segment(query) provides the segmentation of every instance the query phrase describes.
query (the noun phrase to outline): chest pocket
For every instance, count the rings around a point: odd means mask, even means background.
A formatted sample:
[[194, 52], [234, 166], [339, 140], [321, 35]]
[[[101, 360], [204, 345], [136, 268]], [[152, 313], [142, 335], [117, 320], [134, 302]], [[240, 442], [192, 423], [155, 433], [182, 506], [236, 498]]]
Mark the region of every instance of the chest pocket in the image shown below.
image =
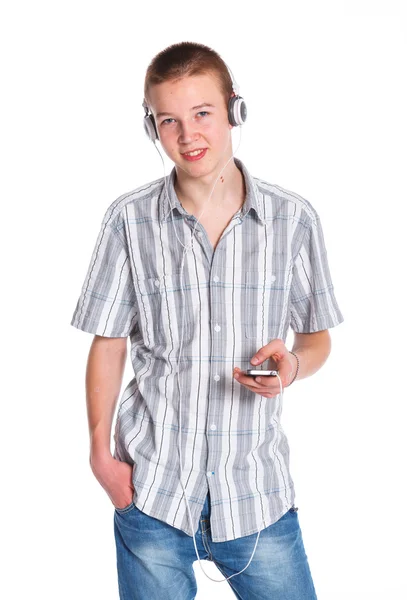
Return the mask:
[[246, 338], [267, 342], [278, 337], [281, 323], [284, 321], [288, 308], [288, 302], [292, 275], [290, 265], [285, 269], [275, 269], [274, 272], [252, 271], [246, 271], [245, 276], [245, 332]]
[[171, 274], [139, 279], [136, 287], [139, 307], [139, 320], [145, 346], [149, 348], [178, 346], [181, 339], [181, 330], [183, 318], [183, 346], [189, 343], [192, 339], [194, 329], [193, 324], [188, 317], [188, 311], [185, 310], [184, 303], [188, 302], [188, 292], [190, 287], [180, 273]]
[[160, 293], [166, 290], [169, 292], [176, 291], [181, 285], [181, 280], [180, 273], [172, 273], [172, 274], [150, 277], [138, 280], [140, 294], [143, 296], [150, 296], [155, 294]]

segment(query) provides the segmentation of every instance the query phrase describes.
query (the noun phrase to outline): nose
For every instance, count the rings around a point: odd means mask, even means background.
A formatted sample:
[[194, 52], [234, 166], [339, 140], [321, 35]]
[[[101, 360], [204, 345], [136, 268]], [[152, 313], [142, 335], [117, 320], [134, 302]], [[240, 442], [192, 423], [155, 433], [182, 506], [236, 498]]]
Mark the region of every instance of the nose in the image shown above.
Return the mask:
[[189, 144], [197, 139], [198, 135], [196, 131], [194, 126], [194, 122], [190, 120], [186, 120], [182, 121], [179, 121], [179, 129], [180, 127], [179, 136], [179, 142], [182, 144]]

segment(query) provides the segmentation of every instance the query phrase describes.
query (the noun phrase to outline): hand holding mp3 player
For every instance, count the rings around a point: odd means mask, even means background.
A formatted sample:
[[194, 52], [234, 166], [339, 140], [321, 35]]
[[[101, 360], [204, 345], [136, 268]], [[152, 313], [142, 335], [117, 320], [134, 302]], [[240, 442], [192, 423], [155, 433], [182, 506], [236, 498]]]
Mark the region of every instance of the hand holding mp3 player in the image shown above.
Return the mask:
[[[250, 364], [248, 369], [241, 369], [237, 366], [233, 368], [233, 378], [250, 391], [265, 397], [270, 398], [274, 397], [281, 393], [283, 388], [290, 384], [297, 366], [297, 361], [287, 348], [283, 340], [279, 338], [275, 338], [261, 348], [259, 348], [250, 360]], [[268, 361], [267, 370], [260, 368], [266, 360]]]
[[[268, 398], [272, 398], [279, 393], [279, 388], [276, 389], [275, 381], [279, 372], [279, 371], [273, 369], [269, 370], [252, 368], [254, 369], [249, 369], [238, 371], [234, 376], [239, 375], [239, 379], [240, 383], [252, 391]], [[261, 383], [257, 380], [261, 376]]]

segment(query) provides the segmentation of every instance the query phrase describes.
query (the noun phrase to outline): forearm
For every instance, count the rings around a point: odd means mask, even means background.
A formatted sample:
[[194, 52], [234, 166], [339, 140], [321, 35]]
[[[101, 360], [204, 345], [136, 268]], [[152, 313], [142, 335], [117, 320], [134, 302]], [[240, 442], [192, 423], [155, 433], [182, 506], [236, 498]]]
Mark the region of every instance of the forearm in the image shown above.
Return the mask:
[[121, 338], [107, 338], [95, 336], [89, 354], [86, 373], [86, 393], [87, 411], [90, 440], [90, 463], [96, 457], [111, 455], [110, 447], [111, 430], [114, 412], [121, 387], [127, 352], [126, 340]]
[[[326, 361], [331, 351], [331, 338], [328, 330], [308, 334], [300, 334], [296, 333], [294, 343], [292, 350], [298, 357], [300, 365], [296, 380], [303, 379], [312, 375], [320, 369]], [[294, 361], [296, 357], [292, 357]]]

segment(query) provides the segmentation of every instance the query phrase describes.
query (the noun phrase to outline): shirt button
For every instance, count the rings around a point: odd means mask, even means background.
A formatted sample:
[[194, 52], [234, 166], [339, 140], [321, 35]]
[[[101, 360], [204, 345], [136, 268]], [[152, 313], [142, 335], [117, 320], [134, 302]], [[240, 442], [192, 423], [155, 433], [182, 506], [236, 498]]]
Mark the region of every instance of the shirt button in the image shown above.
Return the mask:
[[219, 375], [215, 375], [214, 378], [215, 381], [219, 381], [220, 380], [220, 376]]
[[276, 276], [272, 275], [270, 279], [272, 283], [273, 282], [274, 282], [276, 278]]
[[154, 282], [155, 286], [159, 287], [158, 286], [160, 285], [160, 282], [157, 278]]
[[215, 424], [212, 424], [210, 427], [211, 430], [216, 430], [217, 428]]
[[222, 329], [221, 328], [218, 324], [216, 325], [215, 325], [214, 329], [217, 333], [218, 332]]
[[209, 471], [208, 470], [207, 475], [208, 477], [212, 476], [214, 473], [215, 472]]
[[213, 278], [213, 280], [214, 282], [218, 282], [219, 281], [219, 277], [215, 275]]

